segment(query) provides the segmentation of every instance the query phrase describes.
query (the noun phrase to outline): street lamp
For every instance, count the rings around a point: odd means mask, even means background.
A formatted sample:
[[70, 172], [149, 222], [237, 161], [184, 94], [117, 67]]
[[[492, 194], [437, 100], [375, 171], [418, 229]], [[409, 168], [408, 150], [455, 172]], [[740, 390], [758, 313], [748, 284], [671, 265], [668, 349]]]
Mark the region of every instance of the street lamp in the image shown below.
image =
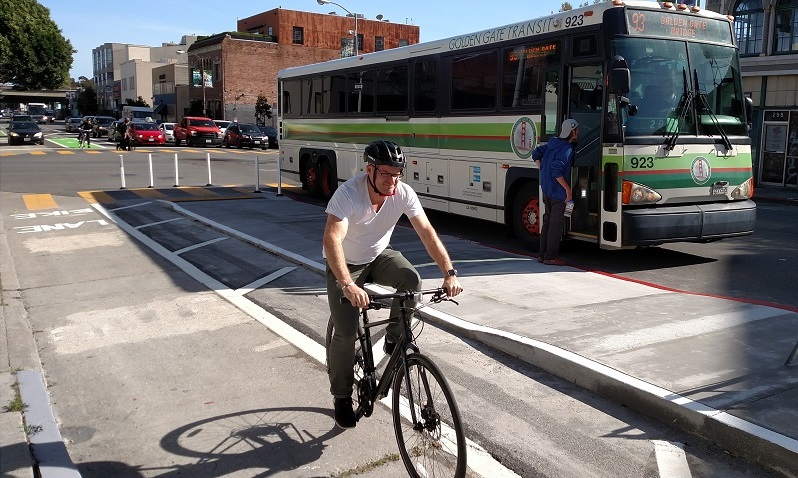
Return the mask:
[[328, 0], [316, 0], [319, 5], [333, 4], [339, 7], [345, 11], [350, 15], [354, 17], [354, 56], [358, 56], [358, 43], [357, 22], [358, 18], [357, 14], [350, 11], [338, 3]]
[[206, 108], [206, 101], [205, 70], [204, 66], [205, 62], [205, 58], [193, 53], [183, 50], [176, 50], [176, 53], [180, 54], [184, 53], [189, 56], [193, 56], [200, 60], [200, 67], [201, 73], [200, 77], [202, 86], [203, 101], [202, 112], [204, 116], [207, 113]]

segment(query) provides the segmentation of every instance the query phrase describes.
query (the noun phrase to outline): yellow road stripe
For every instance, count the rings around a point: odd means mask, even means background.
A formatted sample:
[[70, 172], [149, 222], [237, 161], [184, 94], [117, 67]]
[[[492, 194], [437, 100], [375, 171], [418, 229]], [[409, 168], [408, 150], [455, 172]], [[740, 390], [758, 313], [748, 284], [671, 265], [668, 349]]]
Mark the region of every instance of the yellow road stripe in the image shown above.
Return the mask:
[[82, 191], [77, 193], [82, 197], [88, 202], [93, 204], [96, 203], [111, 204], [116, 202], [111, 196], [106, 193], [102, 191]]
[[178, 189], [192, 195], [197, 196], [218, 196], [218, 194], [203, 188], [199, 187], [179, 187]]
[[72, 151], [64, 150], [57, 150], [55, 151], [59, 154], [66, 155], [71, 155], [76, 154]]
[[31, 151], [30, 154], [33, 155], [44, 155], [48, 153], [45, 151]]
[[140, 189], [135, 189], [130, 191], [141, 197], [146, 198], [155, 199], [159, 199], [166, 198], [167, 196], [155, 189], [149, 188], [144, 188]]
[[23, 196], [23, 200], [28, 210], [54, 209], [59, 207], [58, 206], [51, 194], [28, 194]]
[[103, 151], [88, 150], [84, 152], [87, 154], [103, 154]]

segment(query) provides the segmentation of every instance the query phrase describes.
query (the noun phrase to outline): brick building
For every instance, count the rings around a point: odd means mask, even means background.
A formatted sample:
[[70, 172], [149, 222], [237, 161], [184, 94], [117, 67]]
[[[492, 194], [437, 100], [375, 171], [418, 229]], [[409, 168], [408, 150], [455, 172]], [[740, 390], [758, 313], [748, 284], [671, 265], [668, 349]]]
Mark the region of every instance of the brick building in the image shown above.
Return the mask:
[[[242, 122], [255, 122], [255, 104], [260, 95], [265, 97], [276, 113], [277, 90], [276, 73], [285, 68], [316, 63], [351, 55], [354, 18], [289, 10], [278, 8], [238, 21], [237, 31], [217, 34], [195, 41], [186, 53], [186, 61], [193, 71], [191, 75], [194, 86], [190, 88], [189, 97], [190, 104], [177, 104], [179, 117], [190, 112], [197, 114], [203, 111], [203, 101], [205, 114], [215, 119], [238, 120]], [[358, 18], [358, 53], [366, 53], [407, 44], [414, 44], [419, 42], [419, 27]], [[200, 81], [200, 70], [206, 70], [205, 81]]]

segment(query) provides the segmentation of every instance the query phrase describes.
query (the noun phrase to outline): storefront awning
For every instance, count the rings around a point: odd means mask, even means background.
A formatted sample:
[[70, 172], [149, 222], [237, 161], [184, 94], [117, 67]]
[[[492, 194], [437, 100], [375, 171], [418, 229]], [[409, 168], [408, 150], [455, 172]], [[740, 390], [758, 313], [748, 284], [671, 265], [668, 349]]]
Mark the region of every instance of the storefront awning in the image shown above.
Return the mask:
[[161, 103], [154, 108], [154, 113], [157, 115], [167, 115], [168, 113], [168, 105]]

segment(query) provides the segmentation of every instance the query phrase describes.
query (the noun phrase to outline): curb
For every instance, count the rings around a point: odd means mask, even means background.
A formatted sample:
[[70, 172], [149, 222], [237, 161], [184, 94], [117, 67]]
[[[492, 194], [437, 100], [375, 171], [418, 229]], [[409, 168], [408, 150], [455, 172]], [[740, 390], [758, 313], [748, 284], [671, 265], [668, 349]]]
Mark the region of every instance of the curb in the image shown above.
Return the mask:
[[39, 474], [40, 478], [81, 478], [80, 474], [69, 456], [54, 417], [42, 374], [38, 372], [26, 370], [17, 373], [20, 391], [23, 401], [27, 406], [24, 414], [27, 425], [32, 430], [29, 435], [31, 452], [35, 461], [38, 465]]

